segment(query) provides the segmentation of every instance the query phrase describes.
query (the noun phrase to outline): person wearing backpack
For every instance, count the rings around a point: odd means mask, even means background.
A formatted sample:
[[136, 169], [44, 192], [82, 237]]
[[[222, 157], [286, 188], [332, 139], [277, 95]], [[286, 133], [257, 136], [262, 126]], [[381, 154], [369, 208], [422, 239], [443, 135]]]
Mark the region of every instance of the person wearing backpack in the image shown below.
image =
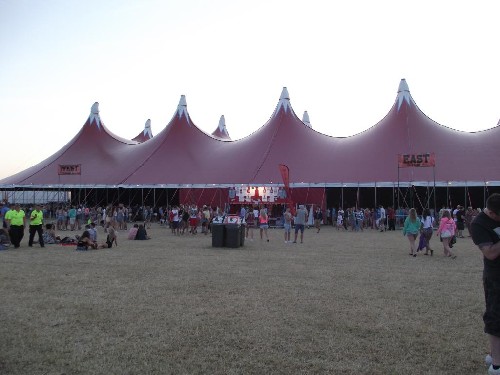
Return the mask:
[[437, 231], [436, 235], [441, 237], [442, 243], [443, 243], [444, 253], [445, 256], [454, 259], [457, 257], [451, 250], [450, 242], [455, 234], [456, 230], [456, 226], [455, 222], [451, 217], [450, 211], [445, 210], [443, 213], [438, 230]]

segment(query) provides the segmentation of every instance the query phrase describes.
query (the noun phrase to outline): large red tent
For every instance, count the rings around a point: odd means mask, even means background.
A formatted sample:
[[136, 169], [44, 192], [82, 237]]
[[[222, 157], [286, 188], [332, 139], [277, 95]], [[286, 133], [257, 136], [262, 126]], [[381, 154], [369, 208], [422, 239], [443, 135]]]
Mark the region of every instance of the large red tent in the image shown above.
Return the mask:
[[[317, 132], [298, 118], [292, 108], [286, 87], [271, 117], [263, 126], [245, 138], [232, 141], [223, 137], [204, 133], [193, 122], [188, 113], [185, 97], [181, 97], [177, 110], [168, 125], [156, 136], [142, 143], [126, 140], [111, 133], [100, 120], [97, 103], [92, 108], [91, 114], [79, 133], [65, 146], [51, 157], [28, 169], [0, 181], [1, 188], [50, 188], [119, 187], [173, 188], [183, 190], [184, 198], [199, 202], [215, 196], [214, 189], [240, 189], [251, 186], [274, 187], [282, 186], [283, 182], [278, 165], [283, 164], [290, 169], [290, 185], [298, 194], [299, 188], [307, 190], [306, 197], [317, 187], [320, 192], [329, 187], [354, 187], [358, 186], [394, 187], [400, 184], [448, 186], [500, 186], [496, 167], [500, 162], [500, 153], [484, 152], [495, 149], [500, 139], [500, 126], [474, 133], [458, 131], [441, 125], [427, 117], [416, 105], [404, 79], [400, 83], [395, 102], [385, 117], [371, 128], [350, 137], [333, 137]], [[436, 167], [429, 168], [415, 167], [399, 168], [400, 155], [414, 155], [431, 154]], [[78, 173], [65, 173], [78, 165]]]

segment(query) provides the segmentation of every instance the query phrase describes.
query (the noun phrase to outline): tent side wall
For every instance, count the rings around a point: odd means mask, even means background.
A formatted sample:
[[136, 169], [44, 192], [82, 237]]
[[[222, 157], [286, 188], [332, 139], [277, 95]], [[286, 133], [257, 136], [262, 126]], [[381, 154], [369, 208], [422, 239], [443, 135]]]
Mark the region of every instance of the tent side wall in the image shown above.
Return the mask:
[[179, 200], [180, 204], [195, 204], [199, 207], [206, 205], [212, 207], [219, 207], [223, 208], [229, 201], [229, 188], [183, 188], [179, 190]]

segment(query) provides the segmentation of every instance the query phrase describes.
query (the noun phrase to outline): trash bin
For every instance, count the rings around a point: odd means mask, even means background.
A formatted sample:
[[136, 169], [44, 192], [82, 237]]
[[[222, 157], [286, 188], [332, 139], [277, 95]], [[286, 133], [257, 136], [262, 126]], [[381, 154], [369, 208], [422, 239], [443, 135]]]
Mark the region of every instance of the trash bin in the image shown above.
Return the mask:
[[236, 248], [240, 246], [241, 238], [241, 225], [235, 224], [226, 224], [225, 227], [225, 234], [224, 238], [225, 240], [224, 242], [226, 247], [232, 248]]
[[244, 246], [245, 236], [246, 224], [242, 224], [240, 227], [240, 246]]
[[225, 225], [212, 223], [211, 225], [212, 239], [212, 247], [224, 247], [225, 237]]

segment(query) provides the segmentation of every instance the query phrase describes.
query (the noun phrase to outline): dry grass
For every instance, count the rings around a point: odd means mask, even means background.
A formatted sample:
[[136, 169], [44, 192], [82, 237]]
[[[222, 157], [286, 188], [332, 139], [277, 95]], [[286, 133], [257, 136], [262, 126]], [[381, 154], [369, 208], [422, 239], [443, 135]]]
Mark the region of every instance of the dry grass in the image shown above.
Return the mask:
[[304, 244], [283, 244], [282, 229], [270, 230], [271, 242], [247, 241], [242, 249], [212, 248], [210, 235], [176, 237], [163, 228], [153, 227], [150, 241], [127, 241], [121, 232], [119, 246], [109, 250], [78, 252], [69, 247], [28, 248], [24, 239], [21, 249], [0, 252], [0, 374], [458, 374], [486, 374], [483, 357], [487, 351], [487, 341], [482, 329], [483, 296], [481, 283], [482, 261], [470, 239], [458, 240], [456, 261], [443, 257], [441, 243], [433, 238], [434, 256], [409, 257], [407, 241], [400, 232], [344, 233], [324, 226], [319, 235], [312, 229], [306, 231]]

